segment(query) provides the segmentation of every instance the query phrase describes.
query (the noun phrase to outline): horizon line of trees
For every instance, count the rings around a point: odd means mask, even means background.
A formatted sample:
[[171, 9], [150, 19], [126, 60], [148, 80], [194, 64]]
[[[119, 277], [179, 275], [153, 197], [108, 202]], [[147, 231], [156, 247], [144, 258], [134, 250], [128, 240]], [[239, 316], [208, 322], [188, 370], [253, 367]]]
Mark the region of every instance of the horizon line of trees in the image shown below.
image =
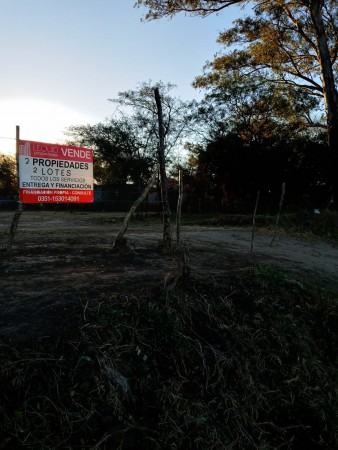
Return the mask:
[[[240, 122], [238, 111], [233, 111], [233, 118], [228, 117], [226, 125], [215, 117], [220, 113], [214, 107], [209, 109], [205, 100], [201, 105], [194, 104], [195, 114], [190, 113], [190, 124], [198, 134], [198, 138], [180, 142], [186, 153], [184, 160], [175, 158], [175, 153], [167, 155], [169, 183], [171, 189], [176, 187], [178, 170], [183, 170], [184, 188], [185, 194], [193, 198], [193, 210], [237, 211], [243, 209], [248, 210], [253, 206], [258, 189], [261, 193], [261, 207], [265, 209], [276, 207], [282, 182], [286, 182], [287, 190], [286, 201], [291, 206], [305, 208], [325, 208], [330, 200], [330, 183], [329, 179], [330, 159], [325, 133], [321, 130], [307, 130], [300, 127], [291, 128], [282, 121], [275, 121], [270, 114], [267, 101], [261, 102], [263, 110], [258, 111], [257, 106], [251, 105], [257, 117], [249, 122], [245, 114]], [[136, 144], [135, 127], [127, 128], [123, 117], [94, 125], [72, 127], [70, 131], [73, 137], [70, 143], [94, 148], [94, 176], [97, 184], [102, 185], [123, 186], [131, 183], [141, 187], [145, 185], [156, 163], [156, 138], [154, 137], [153, 153], [143, 153]], [[13, 195], [17, 192], [16, 167], [15, 157], [0, 154], [0, 196], [4, 197]], [[191, 135], [191, 130], [187, 128], [186, 133]]]

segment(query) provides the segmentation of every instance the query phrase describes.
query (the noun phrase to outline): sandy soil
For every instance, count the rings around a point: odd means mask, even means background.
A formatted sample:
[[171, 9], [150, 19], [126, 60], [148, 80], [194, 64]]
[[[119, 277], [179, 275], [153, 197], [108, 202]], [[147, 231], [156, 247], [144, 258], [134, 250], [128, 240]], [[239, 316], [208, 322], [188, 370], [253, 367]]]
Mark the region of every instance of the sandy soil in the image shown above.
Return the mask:
[[[0, 338], [16, 340], [29, 336], [42, 338], [58, 331], [61, 325], [63, 329], [74, 326], [73, 315], [74, 310], [85, 312], [87, 302], [94, 297], [104, 300], [105, 296], [123, 292], [133, 292], [144, 289], [164, 279], [169, 272], [175, 273], [175, 259], [171, 256], [162, 254], [158, 249], [158, 244], [161, 239], [161, 226], [131, 225], [126, 235], [130, 248], [126, 253], [112, 253], [111, 244], [120, 226], [114, 213], [72, 213], [44, 211], [24, 211], [21, 217], [11, 256], [7, 253], [8, 233], [14, 212], [0, 211]], [[271, 247], [271, 237], [257, 230], [251, 253], [251, 230], [196, 227], [184, 227], [182, 231], [182, 239], [189, 249], [191, 267], [194, 275], [200, 277], [220, 276], [246, 270], [256, 263], [268, 263], [296, 273], [302, 279], [309, 279], [320, 286], [338, 290], [338, 248], [322, 241], [310, 242], [290, 237], [279, 237]]]

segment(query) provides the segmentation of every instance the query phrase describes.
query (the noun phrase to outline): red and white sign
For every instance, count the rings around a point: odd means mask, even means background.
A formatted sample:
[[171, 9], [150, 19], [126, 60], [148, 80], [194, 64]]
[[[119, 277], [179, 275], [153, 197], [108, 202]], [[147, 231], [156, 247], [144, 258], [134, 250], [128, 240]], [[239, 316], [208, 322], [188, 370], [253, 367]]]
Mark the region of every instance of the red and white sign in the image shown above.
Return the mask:
[[51, 144], [31, 141], [20, 140], [19, 145], [19, 194], [20, 202], [25, 203], [84, 203], [93, 202], [94, 195], [93, 186], [93, 153], [90, 149], [66, 145]]

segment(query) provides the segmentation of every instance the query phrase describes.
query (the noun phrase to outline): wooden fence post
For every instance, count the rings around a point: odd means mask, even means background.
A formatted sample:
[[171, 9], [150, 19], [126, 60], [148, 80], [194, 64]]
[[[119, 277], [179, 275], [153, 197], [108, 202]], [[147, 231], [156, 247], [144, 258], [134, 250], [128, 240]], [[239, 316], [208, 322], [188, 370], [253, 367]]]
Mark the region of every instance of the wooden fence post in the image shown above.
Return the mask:
[[179, 170], [179, 178], [178, 201], [177, 205], [176, 224], [176, 242], [178, 246], [180, 243], [180, 239], [181, 219], [181, 213], [183, 197], [183, 179], [182, 170]]
[[[9, 235], [9, 240], [7, 248], [8, 252], [11, 253], [12, 248], [19, 221], [21, 215], [23, 211], [23, 205], [20, 201], [20, 199], [19, 198], [18, 206], [11, 223]], [[16, 161], [17, 173], [18, 193], [19, 191], [20, 186], [19, 167], [19, 148], [20, 132], [20, 128], [17, 124], [16, 129]]]
[[283, 182], [282, 185], [282, 190], [279, 205], [276, 220], [275, 228], [275, 232], [272, 240], [270, 244], [270, 246], [272, 246], [277, 236], [279, 221], [284, 198], [285, 192], [285, 182]]
[[260, 193], [259, 189], [257, 192], [257, 194], [256, 201], [254, 210], [253, 215], [253, 225], [252, 229], [251, 246], [251, 253], [253, 250], [253, 244], [255, 232], [255, 222], [258, 205]]

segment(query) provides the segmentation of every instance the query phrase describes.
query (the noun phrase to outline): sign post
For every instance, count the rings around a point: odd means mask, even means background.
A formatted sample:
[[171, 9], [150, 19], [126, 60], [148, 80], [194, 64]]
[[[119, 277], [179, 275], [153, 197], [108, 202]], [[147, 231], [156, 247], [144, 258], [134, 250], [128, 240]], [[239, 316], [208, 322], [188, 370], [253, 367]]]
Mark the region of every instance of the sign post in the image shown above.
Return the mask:
[[[13, 218], [10, 228], [9, 237], [8, 247], [7, 248], [11, 255], [12, 246], [14, 241], [14, 240], [19, 220], [23, 210], [23, 205], [21, 201], [19, 200], [18, 206]], [[16, 129], [16, 161], [17, 173], [18, 187], [20, 182], [19, 173], [19, 148], [20, 132], [20, 128], [17, 124]]]
[[19, 140], [19, 192], [20, 202], [25, 203], [88, 203], [93, 202], [94, 197], [93, 182], [93, 153], [91, 149], [66, 145], [51, 144], [32, 141]]

